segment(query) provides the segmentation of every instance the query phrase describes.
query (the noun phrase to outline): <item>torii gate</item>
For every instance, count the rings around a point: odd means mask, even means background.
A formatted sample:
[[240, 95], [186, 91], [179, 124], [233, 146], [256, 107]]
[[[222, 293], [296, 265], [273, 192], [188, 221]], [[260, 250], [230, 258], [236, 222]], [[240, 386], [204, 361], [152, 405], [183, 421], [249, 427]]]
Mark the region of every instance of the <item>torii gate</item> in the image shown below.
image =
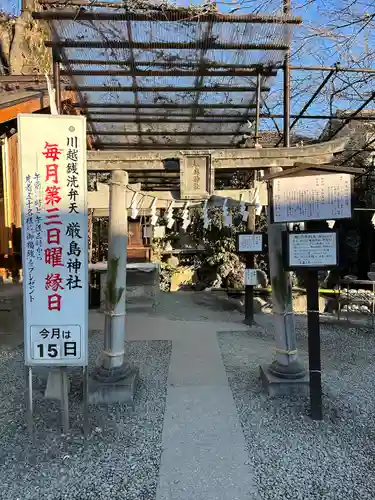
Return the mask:
[[[342, 138], [314, 145], [287, 148], [241, 149], [186, 151], [157, 151], [153, 152], [131, 151], [88, 151], [88, 171], [112, 171], [112, 182], [109, 186], [109, 212], [112, 217], [110, 227], [110, 238], [116, 248], [112, 247], [112, 255], [123, 256], [126, 245], [127, 217], [123, 217], [123, 207], [129, 207], [127, 196], [128, 173], [135, 170], [151, 171], [164, 169], [164, 161], [172, 157], [180, 159], [180, 189], [179, 200], [196, 200], [210, 199], [214, 203], [229, 197], [232, 203], [239, 203], [241, 190], [228, 190], [224, 192], [214, 192], [214, 169], [234, 168], [239, 169], [257, 169], [268, 170], [270, 174], [286, 169], [291, 169], [299, 162], [319, 165], [326, 164], [332, 161], [335, 153], [343, 152], [347, 139]], [[274, 309], [283, 320], [277, 322], [276, 341], [277, 346], [289, 346], [282, 353], [279, 347], [276, 361], [284, 377], [294, 379], [303, 378], [306, 372], [298, 357], [296, 346], [296, 339], [294, 326], [290, 279], [290, 274], [284, 271], [281, 250], [281, 234], [285, 225], [281, 224], [269, 224], [268, 229], [269, 240], [272, 244], [269, 249], [270, 275], [271, 283], [278, 283], [277, 289], [273, 286], [272, 293]], [[201, 168], [200, 178], [205, 181], [192, 193], [190, 178], [192, 174], [192, 157], [198, 159], [194, 164], [194, 168]], [[249, 229], [255, 230], [255, 213], [250, 209]], [[113, 344], [119, 349], [124, 341], [124, 335], [117, 335]], [[169, 192], [163, 192], [163, 199], [167, 195], [172, 200], [176, 194]], [[116, 283], [117, 287], [125, 286], [125, 281]], [[120, 257], [120, 265], [126, 261]], [[157, 193], [146, 193], [157, 197]]]

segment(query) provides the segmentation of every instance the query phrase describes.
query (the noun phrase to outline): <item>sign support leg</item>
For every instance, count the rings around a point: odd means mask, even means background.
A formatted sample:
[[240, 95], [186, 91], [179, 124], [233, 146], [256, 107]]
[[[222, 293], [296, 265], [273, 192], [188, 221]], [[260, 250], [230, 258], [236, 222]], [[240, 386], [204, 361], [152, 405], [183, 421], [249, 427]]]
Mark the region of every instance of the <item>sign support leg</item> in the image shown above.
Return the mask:
[[323, 420], [322, 405], [321, 367], [320, 344], [320, 332], [319, 309], [318, 274], [317, 270], [307, 270], [307, 308], [308, 330], [309, 367], [311, 419], [315, 420]]
[[69, 393], [68, 384], [68, 376], [66, 367], [60, 367], [61, 390], [62, 417], [63, 429], [64, 434], [67, 434], [69, 431], [69, 412], [68, 391]]
[[26, 387], [27, 385], [26, 391], [27, 421], [28, 429], [31, 440], [33, 440], [33, 395], [32, 372], [32, 366], [26, 366]]
[[84, 444], [86, 447], [88, 436], [89, 431], [88, 426], [88, 367], [84, 365], [83, 370], [83, 424], [84, 440]]

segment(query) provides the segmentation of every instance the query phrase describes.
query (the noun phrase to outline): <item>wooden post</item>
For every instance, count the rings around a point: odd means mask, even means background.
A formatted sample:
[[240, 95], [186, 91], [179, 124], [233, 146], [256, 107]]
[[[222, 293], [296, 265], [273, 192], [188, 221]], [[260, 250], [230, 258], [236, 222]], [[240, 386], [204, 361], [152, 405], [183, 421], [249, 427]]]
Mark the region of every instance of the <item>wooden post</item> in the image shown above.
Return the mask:
[[[245, 285], [245, 324], [252, 325], [254, 321], [254, 311], [253, 302], [254, 298], [253, 285]], [[249, 215], [248, 214], [247, 227], [248, 231], [255, 232], [255, 207], [249, 205], [248, 209]], [[246, 269], [254, 269], [254, 264], [255, 259], [253, 253], [246, 253]]]
[[321, 373], [321, 359], [319, 309], [318, 273], [318, 271], [309, 269], [307, 272], [307, 309], [308, 331], [309, 368], [310, 398], [311, 418], [314, 420], [323, 420], [322, 407], [322, 396]]
[[60, 61], [60, 57], [56, 50], [53, 50], [53, 77], [55, 93], [56, 105], [58, 114], [62, 114], [62, 103], [61, 90]]
[[[283, 69], [283, 135], [283, 143], [284, 147], [290, 147], [290, 124], [291, 108], [290, 104], [291, 98], [291, 90], [290, 86], [291, 82], [290, 69], [290, 47], [286, 52], [284, 60]], [[283, 5], [283, 10], [284, 14], [289, 15], [291, 12], [291, 0], [284, 0]]]
[[261, 75], [258, 71], [257, 76], [256, 98], [256, 105], [255, 124], [254, 139], [255, 145], [258, 145], [259, 141], [259, 133], [260, 119], [261, 97]]

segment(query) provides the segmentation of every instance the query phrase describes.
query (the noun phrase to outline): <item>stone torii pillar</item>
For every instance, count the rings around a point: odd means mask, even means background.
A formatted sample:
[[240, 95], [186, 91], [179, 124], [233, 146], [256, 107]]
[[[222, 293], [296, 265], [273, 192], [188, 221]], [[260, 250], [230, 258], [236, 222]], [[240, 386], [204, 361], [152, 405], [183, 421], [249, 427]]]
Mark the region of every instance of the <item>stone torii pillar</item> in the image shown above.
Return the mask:
[[125, 350], [126, 330], [125, 320], [126, 308], [126, 271], [128, 230], [126, 190], [128, 182], [128, 174], [122, 170], [117, 170], [112, 173], [110, 184], [109, 201], [109, 237], [106, 298], [105, 317], [104, 346], [99, 364], [94, 371], [90, 385], [89, 398], [90, 403], [132, 402], [137, 375], [137, 371], [129, 364]]
[[[273, 321], [275, 331], [276, 351], [276, 358], [269, 366], [260, 366], [260, 374], [262, 382], [270, 396], [286, 395], [300, 392], [304, 393], [308, 389], [309, 379], [306, 370], [299, 359], [296, 343], [295, 320], [292, 301], [292, 286], [289, 272], [284, 271], [282, 249], [282, 232], [286, 230], [286, 224], [272, 224], [268, 215], [268, 243], [271, 289], [272, 287]], [[282, 170], [281, 168], [275, 167], [269, 170], [271, 174]], [[268, 208], [271, 204], [271, 189], [268, 190]]]

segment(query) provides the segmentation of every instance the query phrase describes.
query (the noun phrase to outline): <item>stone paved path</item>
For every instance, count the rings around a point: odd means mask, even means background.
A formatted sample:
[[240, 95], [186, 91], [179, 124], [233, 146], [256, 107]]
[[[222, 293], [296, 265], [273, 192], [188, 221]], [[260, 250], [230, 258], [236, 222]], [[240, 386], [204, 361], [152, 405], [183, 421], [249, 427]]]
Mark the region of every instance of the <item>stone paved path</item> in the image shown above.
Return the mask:
[[244, 438], [228, 382], [217, 340], [217, 331], [235, 329], [247, 329], [242, 323], [241, 315], [236, 316], [237, 324], [233, 327], [233, 313], [212, 310], [195, 304], [192, 296], [175, 293], [169, 296], [167, 302], [160, 305], [156, 316], [149, 315], [128, 315], [129, 340], [138, 339], [155, 339], [172, 340], [172, 352], [168, 382], [167, 404], [164, 422], [162, 455], [157, 500], [257, 500], [258, 496], [253, 481], [252, 467], [249, 461]]

